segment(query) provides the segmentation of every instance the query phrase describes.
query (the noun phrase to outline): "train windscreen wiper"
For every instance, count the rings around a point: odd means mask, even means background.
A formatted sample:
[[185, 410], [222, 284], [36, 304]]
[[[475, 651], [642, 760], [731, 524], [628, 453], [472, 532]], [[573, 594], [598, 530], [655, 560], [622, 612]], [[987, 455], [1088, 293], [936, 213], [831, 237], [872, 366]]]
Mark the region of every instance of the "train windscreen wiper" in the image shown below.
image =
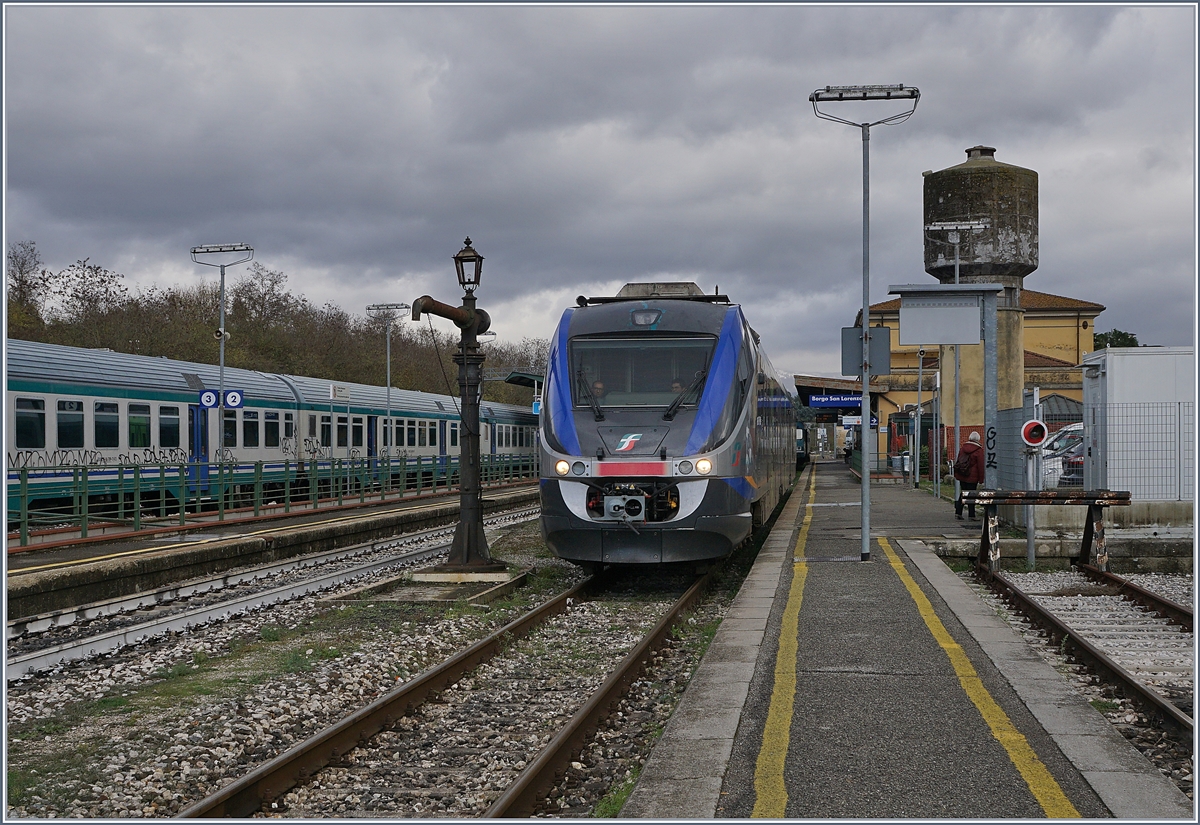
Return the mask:
[[600, 408], [599, 404], [586, 380], [582, 369], [577, 371], [577, 376], [580, 390], [588, 400], [596, 421], [606, 420]]
[[699, 387], [706, 377], [708, 370], [701, 370], [696, 376], [691, 383], [671, 404], [664, 413], [663, 419], [668, 421], [672, 420], [680, 407], [688, 396]]

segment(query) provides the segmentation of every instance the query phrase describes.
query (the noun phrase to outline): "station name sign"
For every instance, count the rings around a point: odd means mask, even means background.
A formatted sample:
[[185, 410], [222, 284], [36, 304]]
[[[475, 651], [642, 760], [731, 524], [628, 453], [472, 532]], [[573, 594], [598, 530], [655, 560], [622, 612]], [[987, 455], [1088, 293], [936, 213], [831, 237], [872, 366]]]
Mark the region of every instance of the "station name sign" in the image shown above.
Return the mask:
[[861, 395], [857, 394], [832, 394], [828, 395], [811, 395], [809, 401], [809, 406], [814, 407], [861, 407]]

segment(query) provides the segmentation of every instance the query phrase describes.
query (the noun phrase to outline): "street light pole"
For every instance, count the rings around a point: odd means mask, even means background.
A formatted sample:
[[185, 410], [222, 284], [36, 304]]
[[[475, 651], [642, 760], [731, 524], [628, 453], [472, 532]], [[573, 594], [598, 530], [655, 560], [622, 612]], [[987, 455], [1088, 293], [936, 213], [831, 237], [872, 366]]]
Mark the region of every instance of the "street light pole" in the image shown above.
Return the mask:
[[[193, 261], [202, 265], [219, 266], [220, 272], [219, 315], [219, 326], [214, 335], [219, 341], [218, 443], [223, 446], [224, 420], [224, 381], [225, 343], [228, 337], [225, 327], [225, 267], [247, 262], [253, 259], [254, 250], [250, 245], [243, 243], [233, 244], [213, 244], [196, 246], [191, 249], [191, 256]], [[197, 255], [223, 254], [236, 253], [243, 255], [238, 260], [219, 262], [205, 261], [198, 259]]]
[[[818, 118], [861, 128], [863, 163], [863, 206], [862, 345], [862, 387], [861, 412], [862, 452], [861, 485], [861, 543], [860, 560], [870, 561], [870, 480], [874, 449], [873, 439], [869, 436], [871, 416], [869, 381], [870, 370], [869, 281], [869, 150], [870, 130], [871, 126], [897, 124], [906, 120], [914, 113], [921, 95], [917, 88], [896, 84], [867, 86], [826, 86], [811, 93], [809, 99]], [[857, 122], [835, 117], [818, 109], [819, 102], [870, 101], [892, 101], [911, 100], [911, 108], [904, 112], [871, 122]]]
[[370, 305], [366, 307], [368, 314], [376, 318], [383, 318], [385, 325], [386, 351], [386, 378], [387, 414], [385, 426], [387, 435], [386, 446], [394, 447], [394, 433], [392, 429], [390, 395], [391, 386], [390, 369], [390, 327], [398, 311], [405, 311], [411, 309], [410, 305], [406, 303], [380, 303]]

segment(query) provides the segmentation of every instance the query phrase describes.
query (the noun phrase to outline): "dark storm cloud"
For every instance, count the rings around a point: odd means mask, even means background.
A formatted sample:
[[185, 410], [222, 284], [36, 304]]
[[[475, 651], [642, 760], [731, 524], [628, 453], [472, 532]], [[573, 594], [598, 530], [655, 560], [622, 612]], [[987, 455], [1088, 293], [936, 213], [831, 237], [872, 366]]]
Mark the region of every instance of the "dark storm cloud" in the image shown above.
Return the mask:
[[[1190, 343], [1193, 299], [1193, 9], [1134, 7], [813, 7], [651, 8], [419, 7], [8, 7], [7, 16], [8, 239], [35, 239], [53, 267], [89, 256], [140, 283], [174, 283], [195, 276], [185, 250], [195, 243], [248, 239], [263, 262], [288, 273], [292, 288], [356, 311], [370, 300], [453, 294], [449, 259], [468, 232], [487, 259], [484, 290], [502, 335], [544, 335], [572, 297], [651, 277], [689, 278], [741, 300], [784, 370], [836, 372], [838, 327], [852, 323], [861, 298], [861, 143], [857, 129], [816, 120], [806, 94], [824, 84], [905, 82], [924, 92], [919, 110], [907, 123], [872, 130], [872, 300], [885, 300], [887, 284], [928, 281], [921, 267], [921, 171], [960, 163], [967, 145], [996, 145], [998, 159], [1041, 173], [1041, 266], [1029, 287], [1106, 303], [1099, 327], [1121, 326], [1157, 343]], [[861, 104], [845, 104], [839, 114], [858, 118]]]

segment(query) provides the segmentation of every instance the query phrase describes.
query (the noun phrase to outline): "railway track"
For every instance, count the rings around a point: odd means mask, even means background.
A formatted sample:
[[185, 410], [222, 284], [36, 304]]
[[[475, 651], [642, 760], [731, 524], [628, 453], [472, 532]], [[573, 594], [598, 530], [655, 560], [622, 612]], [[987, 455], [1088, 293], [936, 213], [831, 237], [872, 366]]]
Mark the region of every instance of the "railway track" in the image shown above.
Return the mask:
[[299, 817], [364, 814], [368, 811], [385, 811], [391, 815], [418, 815], [503, 817], [530, 816], [559, 780], [589, 736], [613, 708], [682, 615], [700, 600], [716, 572], [715, 567], [671, 603], [649, 598], [644, 590], [631, 598], [585, 598], [602, 585], [593, 577], [562, 593], [456, 655], [183, 811], [181, 817], [244, 817], [258, 812]]
[[992, 589], [1050, 636], [1052, 642], [1070, 649], [1074, 656], [1104, 679], [1118, 686], [1123, 694], [1137, 703], [1146, 713], [1190, 740], [1193, 729], [1194, 665], [1194, 641], [1191, 609], [1121, 577], [1086, 567], [1078, 571], [1055, 573], [998, 573], [986, 580]]
[[[240, 570], [125, 597], [7, 622], [8, 650], [6, 674], [8, 681], [71, 661], [110, 652], [155, 636], [177, 632], [340, 586], [388, 570], [419, 565], [446, 554], [455, 527], [447, 526], [318, 554]], [[537, 517], [538, 507], [528, 507], [489, 516], [484, 522], [486, 527], [496, 527]]]

